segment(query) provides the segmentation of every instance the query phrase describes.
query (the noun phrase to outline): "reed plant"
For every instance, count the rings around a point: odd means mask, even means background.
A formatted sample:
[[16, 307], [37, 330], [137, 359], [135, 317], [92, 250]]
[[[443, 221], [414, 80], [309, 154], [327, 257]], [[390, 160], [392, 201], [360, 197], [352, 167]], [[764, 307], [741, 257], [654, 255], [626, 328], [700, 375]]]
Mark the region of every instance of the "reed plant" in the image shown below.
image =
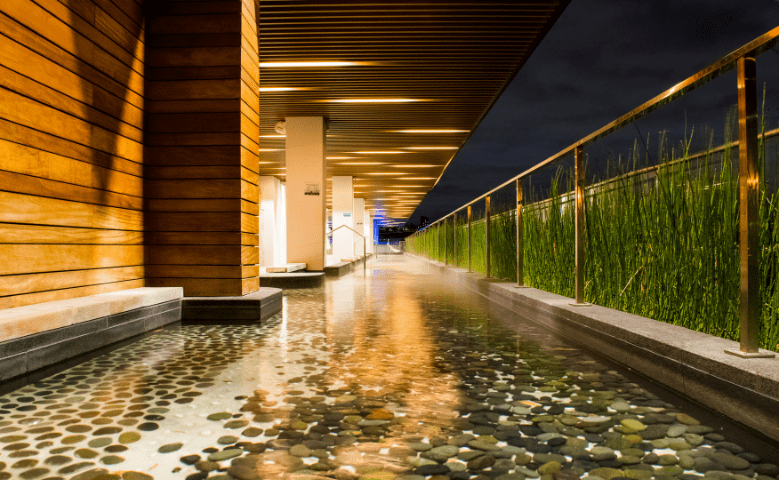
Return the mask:
[[[731, 147], [735, 116], [729, 114], [726, 127], [725, 147], [720, 160], [707, 152], [692, 160], [689, 152], [692, 134], [678, 148], [672, 148], [663, 133], [659, 139], [659, 166], [636, 171], [643, 157], [636, 145], [625, 160], [621, 157], [606, 169], [606, 182], [593, 182], [586, 190], [585, 213], [585, 299], [589, 302], [734, 340], [739, 340], [739, 299], [740, 277], [739, 234], [739, 176], [734, 164], [736, 150]], [[526, 204], [523, 215], [524, 265], [525, 284], [570, 298], [574, 293], [574, 211], [572, 203], [572, 172], [559, 170], [551, 181], [549, 199]], [[778, 284], [779, 280], [778, 191], [768, 191], [761, 167], [759, 224], [760, 240], [760, 295], [762, 304], [760, 346], [769, 350], [778, 351]], [[515, 281], [515, 213], [508, 211], [491, 216], [491, 276]], [[472, 220], [472, 270], [485, 274], [484, 219]], [[406, 243], [410, 251], [436, 259], [443, 258], [440, 251], [432, 252], [429, 228], [409, 238]], [[467, 264], [467, 234], [464, 222], [459, 222], [458, 241], [454, 248], [450, 239], [450, 255], [464, 268]], [[762, 135], [759, 146], [760, 166], [765, 164]]]

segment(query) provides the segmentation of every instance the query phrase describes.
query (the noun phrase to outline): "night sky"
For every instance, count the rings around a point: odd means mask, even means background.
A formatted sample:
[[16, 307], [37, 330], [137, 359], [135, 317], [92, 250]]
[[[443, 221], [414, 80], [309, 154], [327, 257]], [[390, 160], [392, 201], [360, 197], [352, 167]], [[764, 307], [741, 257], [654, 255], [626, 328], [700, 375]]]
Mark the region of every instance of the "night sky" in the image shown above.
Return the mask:
[[[408, 222], [419, 224], [421, 214], [434, 221], [561, 150], [778, 25], [778, 2], [765, 0], [737, 1], [667, 1], [573, 0], [450, 165], [436, 187], [428, 193]], [[665, 129], [672, 145], [681, 142], [686, 124], [689, 137], [693, 128], [693, 146], [703, 146], [705, 126], [715, 130], [715, 145], [722, 143], [726, 114], [731, 105], [736, 105], [736, 74], [734, 70], [613, 134], [586, 150], [589, 174], [599, 169], [607, 155], [626, 154], [642, 133], [652, 160], [658, 150], [659, 132]], [[760, 110], [764, 82], [767, 90], [767, 129], [778, 128], [778, 56], [776, 47], [757, 58], [758, 101]], [[556, 167], [547, 168], [536, 177], [547, 180]]]

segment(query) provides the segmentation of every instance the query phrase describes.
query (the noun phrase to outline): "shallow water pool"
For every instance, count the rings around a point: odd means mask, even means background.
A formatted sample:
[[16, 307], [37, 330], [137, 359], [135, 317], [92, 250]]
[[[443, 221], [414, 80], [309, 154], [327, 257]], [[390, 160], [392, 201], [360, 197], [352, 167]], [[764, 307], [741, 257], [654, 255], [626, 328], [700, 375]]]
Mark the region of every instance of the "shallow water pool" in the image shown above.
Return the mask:
[[261, 325], [230, 323], [173, 325], [0, 397], [0, 478], [49, 479], [281, 478], [363, 480], [531, 479], [560, 480], [588, 477], [595, 479], [766, 480], [777, 477], [777, 457], [745, 440], [752, 436], [713, 421], [713, 416], [677, 401], [647, 383], [531, 323], [516, 322], [508, 312], [478, 296], [442, 282], [425, 263], [398, 256], [382, 256], [370, 262], [367, 276], [360, 270], [315, 289], [285, 290], [284, 310]]

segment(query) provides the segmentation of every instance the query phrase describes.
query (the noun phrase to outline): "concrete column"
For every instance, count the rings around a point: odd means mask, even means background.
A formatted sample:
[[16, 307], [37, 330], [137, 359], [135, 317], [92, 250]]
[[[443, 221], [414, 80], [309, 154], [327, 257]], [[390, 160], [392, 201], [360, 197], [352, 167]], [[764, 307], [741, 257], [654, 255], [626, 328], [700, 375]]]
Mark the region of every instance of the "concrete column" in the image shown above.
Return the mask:
[[[364, 231], [365, 199], [361, 198], [354, 198], [353, 201], [354, 229], [362, 235]], [[353, 234], [353, 242], [355, 254], [361, 256], [365, 255], [363, 244], [363, 238], [357, 234]]]
[[[353, 181], [353, 177], [349, 176], [332, 176], [332, 183], [333, 227], [334, 231], [343, 225], [354, 228], [353, 217], [353, 202], [354, 196]], [[353, 232], [343, 228], [333, 234], [333, 254], [336, 262], [354, 255], [353, 244]]]
[[325, 265], [325, 162], [324, 158], [325, 144], [325, 121], [323, 117], [289, 117], [285, 120], [286, 138], [286, 156], [287, 256], [288, 263], [306, 263], [309, 270], [323, 270]]
[[284, 185], [278, 178], [271, 176], [261, 176], [260, 181], [261, 200], [260, 227], [260, 243], [263, 254], [262, 266], [280, 266], [286, 264], [286, 243], [285, 202]]
[[364, 211], [364, 225], [363, 234], [366, 238], [367, 250], [366, 254], [372, 254], [374, 241], [373, 240], [373, 217], [369, 214], [370, 210], [366, 207]]

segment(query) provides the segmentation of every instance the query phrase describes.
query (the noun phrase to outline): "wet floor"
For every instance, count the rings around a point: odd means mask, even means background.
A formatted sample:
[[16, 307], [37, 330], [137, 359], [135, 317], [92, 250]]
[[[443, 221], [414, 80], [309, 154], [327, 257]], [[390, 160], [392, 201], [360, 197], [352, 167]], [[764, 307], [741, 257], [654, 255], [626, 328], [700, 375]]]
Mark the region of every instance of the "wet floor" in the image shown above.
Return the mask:
[[778, 478], [777, 455], [762, 458], [740, 441], [743, 437], [652, 393], [654, 389], [532, 324], [519, 323], [481, 298], [441, 282], [424, 263], [397, 256], [383, 256], [369, 264], [368, 278], [360, 270], [318, 288], [285, 291], [284, 310], [263, 324], [175, 325], [0, 397], [0, 479], [273, 479], [278, 478], [360, 480], [511, 480], [628, 479], [734, 480]]

